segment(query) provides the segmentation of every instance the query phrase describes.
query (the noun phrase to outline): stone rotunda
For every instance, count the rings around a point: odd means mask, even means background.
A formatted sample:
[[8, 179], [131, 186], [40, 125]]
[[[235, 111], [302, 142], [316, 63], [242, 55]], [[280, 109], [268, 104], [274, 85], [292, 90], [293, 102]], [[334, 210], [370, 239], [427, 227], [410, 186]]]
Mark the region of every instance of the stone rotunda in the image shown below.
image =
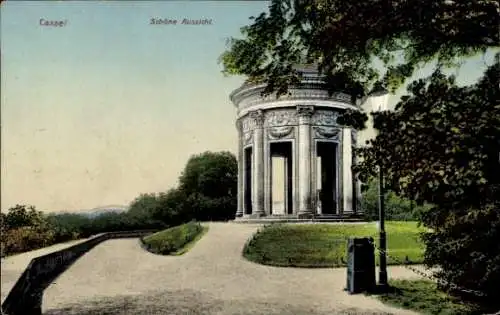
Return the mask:
[[353, 148], [356, 144], [356, 131], [337, 124], [337, 115], [347, 109], [360, 110], [347, 94], [335, 93], [330, 97], [326, 89], [324, 79], [313, 67], [301, 67], [302, 79], [300, 84], [289, 89], [289, 95], [282, 96], [276, 100], [276, 96], [262, 97], [261, 93], [266, 85], [245, 84], [231, 93], [230, 99], [237, 108], [238, 152], [238, 205], [235, 220], [270, 219], [345, 219], [359, 216], [360, 187], [351, 170], [354, 161]]

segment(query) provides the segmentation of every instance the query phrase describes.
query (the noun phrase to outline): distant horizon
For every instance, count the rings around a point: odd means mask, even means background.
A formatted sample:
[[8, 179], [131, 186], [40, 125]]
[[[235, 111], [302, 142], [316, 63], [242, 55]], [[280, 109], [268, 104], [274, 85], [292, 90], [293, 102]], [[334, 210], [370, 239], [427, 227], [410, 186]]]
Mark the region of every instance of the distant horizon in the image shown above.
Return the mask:
[[[58, 210], [52, 210], [46, 209], [42, 212], [49, 214], [50, 213], [54, 214], [55, 213], [79, 213], [77, 212], [83, 213], [92, 212], [102, 210], [120, 209], [124, 211], [128, 211], [129, 207], [129, 205], [105, 205], [103, 206], [98, 206], [93, 208], [89, 208], [73, 210], [64, 210], [66, 209]], [[23, 205], [30, 206], [34, 206], [37, 210], [41, 210], [36, 207], [36, 205], [25, 204]], [[1, 212], [5, 212], [5, 213], [9, 210], [7, 209], [3, 210], [2, 208]], [[12, 208], [16, 206], [17, 205], [13, 205], [8, 208]]]

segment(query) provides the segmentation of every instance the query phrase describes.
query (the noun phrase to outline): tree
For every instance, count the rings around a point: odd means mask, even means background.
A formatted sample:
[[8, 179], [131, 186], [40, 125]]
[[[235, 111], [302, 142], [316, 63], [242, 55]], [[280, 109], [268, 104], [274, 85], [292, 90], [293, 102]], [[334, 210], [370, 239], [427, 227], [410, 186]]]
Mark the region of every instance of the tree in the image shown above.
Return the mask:
[[50, 228], [54, 233], [54, 242], [57, 243], [76, 239], [79, 237], [87, 237], [91, 235], [91, 233], [87, 231], [91, 224], [92, 219], [84, 215], [76, 213], [51, 213], [46, 216]]
[[395, 189], [407, 197], [420, 202], [426, 201], [448, 208], [459, 206], [479, 208], [498, 199], [497, 191], [500, 180], [499, 158], [500, 148], [500, 93], [498, 88], [500, 69], [500, 61], [488, 68], [481, 81], [473, 86], [457, 87], [453, 77], [448, 78], [439, 72], [433, 74], [430, 78], [418, 80], [409, 86], [410, 95], [404, 96], [396, 106], [396, 110], [374, 114], [374, 127], [379, 130], [377, 138], [369, 141], [369, 146], [357, 150], [363, 162], [354, 168], [364, 176], [373, 175], [377, 165], [382, 165], [386, 174], [386, 178]]
[[190, 221], [194, 215], [192, 207], [188, 207], [188, 197], [186, 193], [181, 189], [177, 188], [173, 188], [164, 193], [159, 194], [157, 203], [158, 203], [153, 215], [153, 218], [162, 222], [164, 222], [170, 226], [174, 226]]
[[[431, 206], [427, 204], [418, 206], [413, 200], [399, 196], [397, 192], [390, 190], [385, 194], [385, 214], [387, 220], [404, 221], [414, 221], [419, 219], [421, 214], [429, 209]], [[362, 193], [362, 207], [364, 216], [366, 220], [379, 220], [379, 210], [378, 201], [379, 197], [378, 184], [378, 180], [373, 178], [368, 181]]]
[[142, 217], [147, 217], [151, 215], [155, 210], [157, 206], [158, 202], [158, 198], [157, 194], [151, 193], [147, 194], [141, 194], [137, 197], [131, 202], [127, 212], [131, 215]]
[[1, 233], [2, 233], [6, 232], [8, 228], [6, 224], [6, 214], [2, 212], [0, 212], [0, 225]]
[[[269, 6], [269, 13], [263, 13], [256, 17], [251, 17], [253, 23], [240, 29], [244, 38], [229, 38], [228, 50], [222, 54], [219, 60], [223, 65], [225, 75], [245, 75], [250, 82], [265, 82], [267, 86], [266, 92], [286, 93], [289, 86], [297, 82], [299, 74], [293, 67], [298, 63], [317, 63], [321, 72], [327, 75], [330, 90], [350, 93], [354, 97], [360, 98], [377, 82], [394, 90], [400, 86], [418, 69], [433, 61], [437, 61], [437, 67], [455, 67], [461, 63], [463, 58], [483, 52], [492, 47], [498, 47], [500, 35], [498, 31], [500, 7], [497, 1], [489, 0], [460, 1], [446, 0], [399, 0], [389, 1], [381, 0], [359, 1], [327, 0], [272, 0]], [[384, 66], [381, 71], [375, 60]]]
[[180, 185], [180, 189], [188, 193], [196, 192], [212, 198], [227, 196], [236, 196], [237, 168], [237, 161], [235, 156], [229, 152], [205, 152], [194, 156], [189, 159], [185, 168], [179, 179]]
[[233, 218], [236, 211], [237, 162], [235, 156], [229, 152], [205, 152], [190, 157], [179, 179], [179, 186], [158, 194], [142, 194], [131, 203], [127, 215], [134, 219], [144, 222], [149, 222], [148, 226], [175, 226], [193, 220], [205, 221], [210, 220], [227, 220]]
[[[380, 134], [358, 153], [362, 163], [354, 168], [366, 180], [380, 164], [387, 175], [388, 184], [399, 195], [434, 205], [430, 210], [424, 212], [421, 221], [432, 230], [423, 237], [426, 244], [425, 261], [427, 265], [441, 267], [437, 274], [442, 288], [450, 288], [450, 283], [469, 289], [480, 291], [493, 302], [499, 295], [495, 287], [500, 279], [499, 214], [499, 182], [500, 127], [498, 71], [499, 55], [480, 81], [465, 87], [458, 87], [453, 77], [445, 74], [447, 69], [457, 68], [469, 56], [483, 54], [492, 48], [498, 49], [500, 41], [498, 29], [500, 8], [497, 1], [483, 0], [466, 1], [440, 0], [351, 1], [331, 0], [278, 1], [272, 0], [267, 13], [263, 13], [242, 29], [243, 39], [229, 39], [229, 48], [220, 58], [226, 74], [246, 75], [249, 82], [266, 83], [265, 93], [283, 94], [299, 80], [300, 74], [293, 68], [296, 63], [316, 63], [327, 78], [328, 90], [347, 92], [357, 101], [375, 86], [385, 87], [393, 91], [407, 83], [417, 69], [435, 62], [434, 69], [428, 77], [408, 84], [409, 95], [403, 97], [394, 112], [386, 112], [374, 115], [374, 125]], [[366, 120], [366, 116], [347, 111], [339, 119], [339, 123], [360, 128]]]
[[235, 156], [229, 152], [205, 152], [201, 154], [193, 156], [189, 159], [185, 168], [179, 180], [180, 183], [179, 188], [187, 197], [187, 207], [191, 208], [194, 213], [195, 218], [201, 220], [225, 220], [233, 218], [236, 211], [237, 183], [237, 161]]
[[437, 275], [443, 282], [443, 287], [450, 287], [450, 283], [481, 292], [493, 301], [500, 296], [497, 289], [500, 278], [500, 244], [496, 240], [500, 239], [500, 94], [499, 87], [500, 61], [487, 70], [480, 82], [470, 87], [456, 87], [453, 78], [447, 78], [438, 72], [427, 80], [420, 80], [410, 85], [410, 95], [404, 97], [393, 112], [385, 112], [375, 115], [374, 125], [379, 131], [377, 138], [370, 141], [370, 146], [359, 150], [363, 162], [354, 168], [365, 174], [373, 173], [376, 165], [381, 165], [386, 173], [386, 179], [399, 194], [415, 200], [420, 203], [429, 202], [435, 206], [424, 212], [421, 219], [425, 226], [432, 228], [432, 232], [423, 235], [426, 245], [425, 262], [428, 266], [441, 266]]
[[44, 226], [46, 222], [43, 214], [41, 211], [37, 211], [34, 206], [22, 205], [16, 205], [16, 206], [9, 208], [7, 214], [1, 218], [6, 221], [4, 222], [6, 230], [19, 228], [23, 227], [27, 227], [40, 228]]
[[35, 207], [30, 205], [17, 205], [8, 209], [7, 214], [2, 214], [2, 255], [31, 250], [50, 245], [53, 242], [54, 234], [51, 230], [46, 218], [41, 211], [37, 211]]

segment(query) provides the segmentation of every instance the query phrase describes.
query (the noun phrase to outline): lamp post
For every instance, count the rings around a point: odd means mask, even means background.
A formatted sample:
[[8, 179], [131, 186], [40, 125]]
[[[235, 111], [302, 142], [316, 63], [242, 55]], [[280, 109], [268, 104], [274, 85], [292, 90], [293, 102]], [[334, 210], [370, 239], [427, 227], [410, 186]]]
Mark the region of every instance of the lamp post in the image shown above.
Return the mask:
[[[387, 249], [385, 226], [385, 207], [384, 198], [385, 194], [384, 187], [384, 171], [382, 165], [379, 165], [379, 183], [378, 187], [379, 193], [378, 199], [379, 211], [379, 264], [380, 262], [379, 271], [379, 278], [378, 285], [383, 289], [388, 286], [387, 266], [386, 247]], [[387, 110], [387, 108], [389, 97], [389, 92], [381, 87], [376, 87], [369, 95], [371, 106], [371, 112], [379, 112]]]

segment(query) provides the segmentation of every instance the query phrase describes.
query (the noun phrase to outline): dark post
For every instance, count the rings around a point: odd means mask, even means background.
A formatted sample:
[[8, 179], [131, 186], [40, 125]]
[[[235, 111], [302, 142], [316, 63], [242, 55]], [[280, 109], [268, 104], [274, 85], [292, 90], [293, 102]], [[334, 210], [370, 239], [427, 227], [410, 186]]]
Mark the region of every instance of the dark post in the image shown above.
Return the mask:
[[386, 252], [386, 242], [385, 221], [385, 217], [384, 182], [383, 169], [381, 165], [379, 168], [379, 235], [379, 245], [380, 251], [379, 260], [380, 264], [379, 269], [379, 287], [387, 287], [388, 283], [387, 269]]

